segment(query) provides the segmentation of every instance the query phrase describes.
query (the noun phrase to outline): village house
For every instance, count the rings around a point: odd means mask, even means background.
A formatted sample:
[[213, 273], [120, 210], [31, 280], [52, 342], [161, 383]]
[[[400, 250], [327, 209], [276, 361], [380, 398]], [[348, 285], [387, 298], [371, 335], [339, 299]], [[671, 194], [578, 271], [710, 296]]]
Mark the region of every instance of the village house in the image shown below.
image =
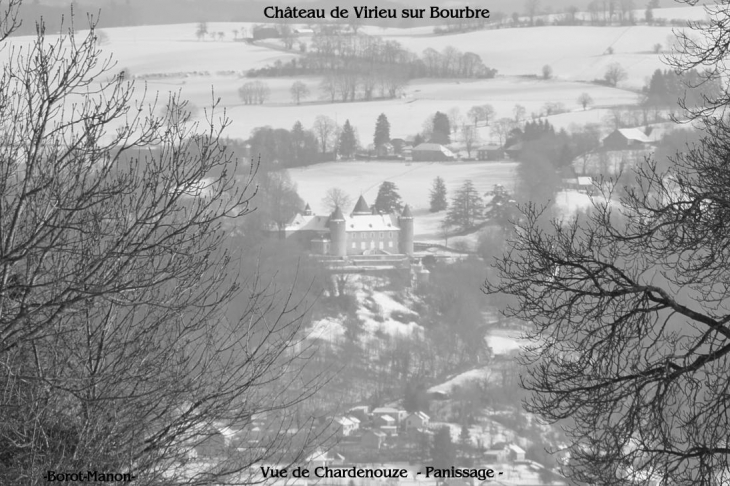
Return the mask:
[[505, 153], [503, 149], [499, 145], [493, 144], [488, 144], [477, 149], [477, 159], [481, 161], [494, 161], [503, 160], [505, 157]]
[[411, 155], [412, 161], [451, 161], [456, 159], [456, 155], [447, 148], [442, 145], [434, 143], [422, 143], [412, 149]]
[[637, 128], [626, 128], [624, 129], [617, 129], [603, 139], [603, 147], [607, 150], [615, 150], [638, 149], [643, 148], [651, 142], [644, 132]]
[[428, 428], [430, 417], [426, 414], [420, 411], [418, 411], [407, 416], [404, 422], [404, 427], [406, 431], [412, 430], [423, 429]]
[[577, 176], [579, 177], [564, 179], [563, 181], [564, 187], [567, 189], [573, 190], [587, 194], [591, 194], [594, 188], [593, 181], [592, 177], [586, 176]]
[[350, 436], [359, 429], [360, 421], [354, 417], [348, 417], [337, 417], [333, 419], [328, 428], [331, 434], [341, 438]]
[[400, 424], [405, 418], [408, 415], [406, 411], [390, 407], [380, 407], [376, 408], [372, 411], [372, 415], [374, 419], [379, 416], [387, 415], [395, 419], [396, 425], [400, 425]]
[[397, 435], [397, 425], [396, 420], [392, 417], [388, 415], [379, 415], [373, 418], [373, 425], [382, 432], [389, 436], [393, 436]]
[[492, 445], [484, 454], [484, 460], [488, 462], [496, 464], [510, 462], [510, 461], [519, 462], [525, 461], [525, 451], [517, 445], [503, 442], [499, 442]]

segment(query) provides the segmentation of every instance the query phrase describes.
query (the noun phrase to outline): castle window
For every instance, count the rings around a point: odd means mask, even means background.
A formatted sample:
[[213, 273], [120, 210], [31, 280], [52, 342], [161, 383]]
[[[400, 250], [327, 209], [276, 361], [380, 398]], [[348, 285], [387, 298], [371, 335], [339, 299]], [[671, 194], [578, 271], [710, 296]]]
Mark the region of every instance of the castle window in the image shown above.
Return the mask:
[[352, 243], [352, 248], [355, 249], [356, 249], [356, 245], [357, 246], [355, 242]]
[[382, 232], [381, 231], [379, 235], [380, 239], [383, 239], [384, 233]]
[[392, 241], [388, 241], [388, 248], [392, 248], [393, 247], [393, 243]]

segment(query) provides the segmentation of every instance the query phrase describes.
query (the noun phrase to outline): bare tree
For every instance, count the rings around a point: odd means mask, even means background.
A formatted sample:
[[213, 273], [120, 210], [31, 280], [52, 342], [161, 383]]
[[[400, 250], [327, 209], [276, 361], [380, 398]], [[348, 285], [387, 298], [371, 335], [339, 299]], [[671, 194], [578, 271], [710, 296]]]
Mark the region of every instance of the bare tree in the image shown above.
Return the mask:
[[319, 140], [322, 153], [327, 153], [332, 139], [336, 136], [337, 128], [336, 122], [330, 117], [324, 115], [320, 115], [315, 118], [313, 129]]
[[352, 205], [352, 199], [345, 191], [340, 188], [335, 187], [328, 190], [323, 198], [322, 203], [328, 207], [333, 212], [338, 206], [342, 211], [346, 213]]
[[553, 70], [551, 66], [546, 64], [542, 68], [542, 75], [543, 79], [548, 79], [552, 78], [553, 74]]
[[511, 130], [512, 130], [516, 127], [514, 120], [507, 118], [499, 118], [492, 126], [492, 131], [494, 135], [497, 135], [500, 145], [504, 145], [505, 141]]
[[[83, 39], [71, 33], [48, 39], [41, 24], [35, 42], [6, 60], [0, 83], [0, 361], [0, 407], [2, 411], [0, 483], [8, 485], [46, 485], [48, 471], [94, 471], [134, 475], [136, 484], [241, 484], [255, 462], [292, 462], [302, 455], [308, 427], [294, 440], [283, 432], [293, 424], [292, 407], [313, 392], [298, 370], [304, 357], [297, 349], [302, 311], [292, 293], [267, 287], [242, 260], [227, 236], [234, 224], [251, 212], [254, 165], [235, 178], [236, 160], [224, 147], [221, 132], [230, 123], [214, 105], [205, 111], [205, 124], [191, 124], [183, 102], [171, 95], [162, 119], [154, 114], [158, 109], [135, 97], [130, 83], [110, 74], [112, 64], [99, 56], [93, 26]], [[214, 456], [190, 465], [191, 449], [209, 443], [221, 426], [238, 431], [241, 442], [222, 444]], [[246, 433], [255, 415], [268, 412], [267, 437], [251, 447]], [[14, 29], [13, 1], [9, 13], [0, 18], [0, 31], [5, 35]]]
[[196, 37], [197, 37], [199, 41], [204, 39], [205, 37], [208, 33], [208, 27], [207, 22], [200, 22], [197, 24], [196, 33]]
[[462, 124], [460, 132], [460, 137], [469, 158], [471, 158], [472, 151], [479, 142], [479, 136], [478, 132], [475, 127], [469, 124]]
[[270, 97], [270, 89], [268, 85], [260, 81], [253, 81], [244, 84], [238, 91], [240, 97], [245, 104], [262, 104]]
[[520, 104], [516, 104], [515, 106], [514, 104], [513, 110], [514, 120], [516, 124], [520, 124], [525, 118], [526, 114], [526, 110], [524, 106]]
[[578, 98], [578, 103], [582, 106], [585, 111], [589, 105], [593, 104], [593, 100], [591, 96], [586, 92], [583, 92]]
[[627, 78], [627, 74], [623, 67], [618, 63], [613, 63], [608, 66], [604, 76], [605, 81], [611, 86], [615, 87], [621, 81]]
[[[603, 190], [608, 204], [596, 204], [588, 218], [543, 226], [537, 208], [527, 207], [510, 254], [496, 262], [502, 280], [488, 282], [485, 289], [515, 295], [520, 301], [507, 313], [534, 324], [537, 341], [524, 357], [530, 369], [523, 384], [535, 394], [527, 407], [551, 422], [569, 418], [570, 463], [566, 472], [577, 482], [610, 485], [647, 483], [651, 479], [667, 485], [718, 485], [730, 482], [730, 448], [725, 430], [730, 427], [727, 394], [730, 367], [729, 286], [728, 196], [730, 148], [730, 128], [726, 118], [716, 116], [716, 110], [726, 110], [727, 78], [723, 79], [723, 90], [691, 115], [704, 137], [676, 154], [669, 168], [660, 170], [654, 161], [638, 169], [636, 182], [619, 201], [615, 182]], [[672, 61], [682, 70], [714, 61], [712, 76], [723, 72], [727, 49], [727, 1], [711, 6], [717, 16], [707, 25], [694, 24], [708, 37]]]
[[484, 113], [484, 108], [481, 106], [472, 106], [467, 113], [467, 117], [472, 120], [475, 128], [478, 127], [478, 122], [485, 118]]
[[290, 88], [290, 92], [293, 100], [299, 105], [302, 99], [307, 97], [310, 95], [310, 91], [307, 85], [301, 81], [295, 81]]

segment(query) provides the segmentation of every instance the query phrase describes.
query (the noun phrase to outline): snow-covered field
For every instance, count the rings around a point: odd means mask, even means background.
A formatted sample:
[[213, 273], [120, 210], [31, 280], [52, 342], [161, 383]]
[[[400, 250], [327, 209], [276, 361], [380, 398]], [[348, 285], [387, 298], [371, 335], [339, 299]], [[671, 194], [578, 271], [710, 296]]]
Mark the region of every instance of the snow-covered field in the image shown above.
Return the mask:
[[297, 183], [297, 191], [304, 201], [310, 204], [315, 213], [326, 214], [328, 210], [322, 200], [328, 189], [335, 187], [341, 188], [353, 198], [353, 205], [358, 195], [362, 194], [370, 205], [374, 202], [380, 184], [384, 181], [390, 181], [395, 183], [404, 202], [413, 207], [415, 232], [417, 238], [429, 237], [438, 238], [438, 227], [444, 213], [429, 213], [429, 196], [433, 181], [438, 175], [444, 179], [449, 197], [469, 178], [477, 189], [482, 194], [492, 189], [495, 184], [502, 184], [510, 190], [514, 184], [516, 162], [393, 162], [334, 162], [289, 170], [292, 180]]
[[[540, 75], [543, 65], [551, 65], [554, 76], [560, 79], [588, 81], [602, 79], [608, 64], [620, 63], [630, 76], [622, 85], [634, 88], [643, 86], [644, 78], [651, 75], [656, 68], [666, 69], [659, 55], [653, 53], [652, 47], [658, 43], [666, 47], [667, 38], [672, 34], [672, 27], [629, 26], [625, 27], [551, 26], [545, 27], [480, 31], [435, 37], [401, 36], [395, 37], [404, 47], [419, 53], [428, 48], [440, 51], [446, 46], [452, 46], [462, 51], [470, 51], [480, 55], [485, 65], [498, 69], [501, 75]], [[614, 50], [612, 55], [605, 54], [610, 46]]]
[[524, 339], [521, 331], [501, 329], [499, 330], [492, 330], [485, 336], [485, 340], [491, 349], [494, 355], [502, 355], [517, 351], [522, 347], [528, 344], [528, 340]]
[[[202, 109], [210, 105], [214, 97], [219, 98], [231, 122], [227, 135], [236, 138], [247, 138], [254, 127], [290, 128], [297, 119], [310, 128], [318, 115], [327, 115], [342, 125], [347, 118], [357, 130], [364, 146], [370, 143], [377, 115], [384, 112], [390, 120], [392, 136], [412, 135], [420, 131], [425, 119], [438, 111], [446, 112], [456, 109], [463, 115], [474, 105], [488, 103], [494, 106], [497, 117], [512, 117], [514, 104], [524, 105], [528, 115], [539, 112], [546, 101], [563, 103], [568, 110], [578, 110], [577, 97], [584, 92], [589, 93], [597, 106], [625, 105], [636, 102], [635, 92], [584, 83], [597, 78], [602, 78], [607, 65], [618, 61], [628, 72], [630, 77], [619, 88], [638, 88], [656, 68], [665, 68], [659, 56], [650, 51], [655, 43], [665, 43], [672, 30], [668, 27], [554, 27], [492, 30], [442, 36], [426, 35], [429, 28], [391, 29], [368, 27], [364, 31], [376, 34], [381, 33], [419, 54], [429, 47], [441, 50], [448, 45], [481, 55], [485, 64], [498, 69], [501, 76], [491, 80], [413, 80], [405, 89], [403, 96], [396, 99], [369, 102], [333, 103], [320, 99], [319, 89], [320, 77], [296, 77], [308, 85], [313, 94], [298, 106], [292, 101], [289, 89], [295, 78], [258, 78], [270, 86], [272, 96], [262, 105], [244, 105], [238, 95], [238, 88], [251, 79], [242, 76], [246, 71], [299, 57], [299, 53], [233, 41], [252, 25], [240, 23], [208, 23], [209, 32], [223, 32], [224, 38], [198, 41], [195, 35], [196, 23], [171, 25], [110, 28], [104, 30], [103, 53], [111, 55], [116, 64], [112, 72], [124, 69], [138, 78], [137, 93], [146, 89], [150, 98], [155, 93], [179, 92], [198, 109], [198, 117], [202, 119]], [[555, 79], [546, 81], [512, 76], [539, 74], [545, 64], [552, 65]], [[16, 46], [28, 45], [31, 37], [14, 37], [9, 41]], [[575, 124], [587, 117], [595, 121], [590, 111], [585, 113], [575, 111]], [[615, 49], [614, 55], [603, 55], [610, 45]]]

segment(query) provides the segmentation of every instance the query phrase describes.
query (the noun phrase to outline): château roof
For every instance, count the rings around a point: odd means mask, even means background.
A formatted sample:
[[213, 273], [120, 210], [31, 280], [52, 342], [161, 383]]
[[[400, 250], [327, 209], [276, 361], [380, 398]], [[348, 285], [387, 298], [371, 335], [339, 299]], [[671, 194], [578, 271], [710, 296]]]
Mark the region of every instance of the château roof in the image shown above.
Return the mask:
[[346, 219], [338, 205], [330, 217], [330, 220], [335, 221], [343, 221]]
[[366, 214], [370, 214], [371, 211], [364, 198], [361, 194], [353, 210], [352, 215]]
[[295, 231], [299, 230], [324, 232], [328, 231], [328, 225], [329, 217], [325, 216], [321, 216], [301, 214], [297, 214], [292, 219], [285, 227], [285, 231]]
[[396, 231], [400, 229], [395, 215], [387, 214], [366, 214], [364, 215], [354, 215], [346, 219], [346, 231]]
[[406, 204], [402, 212], [401, 218], [413, 218], [413, 216], [410, 208], [408, 204]]

